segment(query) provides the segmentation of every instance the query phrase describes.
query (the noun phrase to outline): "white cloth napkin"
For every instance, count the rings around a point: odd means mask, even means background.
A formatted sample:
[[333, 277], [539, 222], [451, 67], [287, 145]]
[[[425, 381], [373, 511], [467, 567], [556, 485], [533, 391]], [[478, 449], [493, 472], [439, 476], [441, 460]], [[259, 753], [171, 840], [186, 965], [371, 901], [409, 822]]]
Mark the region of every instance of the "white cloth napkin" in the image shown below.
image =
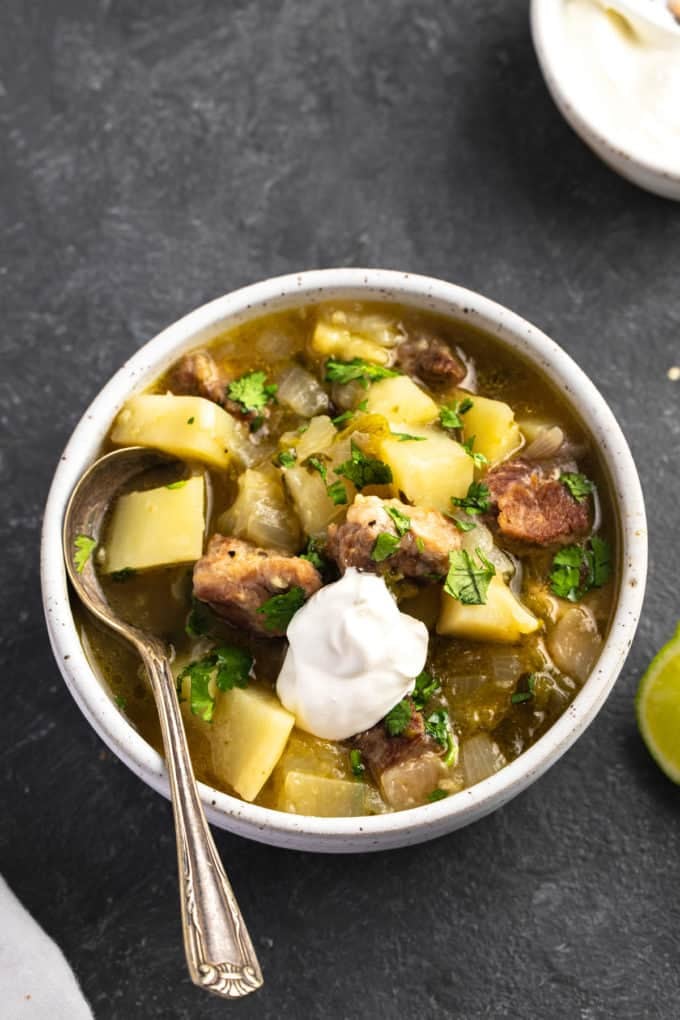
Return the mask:
[[4, 880], [0, 876], [0, 1014], [4, 1020], [93, 1020], [93, 1015], [81, 992], [74, 975], [61, 951], [24, 908], [11, 891]]

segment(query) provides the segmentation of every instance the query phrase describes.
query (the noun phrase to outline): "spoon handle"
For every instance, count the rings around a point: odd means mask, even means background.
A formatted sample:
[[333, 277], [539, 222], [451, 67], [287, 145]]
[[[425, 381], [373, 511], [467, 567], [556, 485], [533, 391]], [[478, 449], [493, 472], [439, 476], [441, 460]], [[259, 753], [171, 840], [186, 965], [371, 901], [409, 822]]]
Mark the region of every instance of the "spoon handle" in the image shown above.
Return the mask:
[[226, 998], [238, 998], [256, 990], [263, 982], [260, 967], [242, 916], [211, 835], [200, 800], [191, 762], [173, 677], [167, 658], [152, 646], [140, 648], [157, 704], [169, 776], [176, 831], [183, 931], [186, 956], [191, 979], [196, 985]]

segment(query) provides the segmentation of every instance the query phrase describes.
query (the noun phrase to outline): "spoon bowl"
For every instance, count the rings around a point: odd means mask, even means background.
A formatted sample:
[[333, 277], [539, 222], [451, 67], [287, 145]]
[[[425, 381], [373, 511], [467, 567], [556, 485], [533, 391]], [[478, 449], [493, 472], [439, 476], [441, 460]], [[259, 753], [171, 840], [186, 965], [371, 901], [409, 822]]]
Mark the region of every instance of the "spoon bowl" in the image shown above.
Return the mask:
[[[141, 446], [119, 449], [100, 458], [83, 474], [73, 491], [64, 515], [63, 546], [65, 563], [72, 586], [85, 607], [103, 623], [134, 645], [145, 666], [158, 710], [171, 789], [176, 831], [184, 943], [189, 973], [195, 984], [225, 998], [237, 998], [260, 988], [263, 979], [254, 949], [207, 825], [191, 763], [167, 648], [163, 641], [118, 617], [109, 604], [97, 576], [95, 552], [102, 539], [108, 510], [123, 486], [159, 467], [173, 463], [173, 459]], [[91, 543], [90, 556], [77, 556], [79, 538]]]

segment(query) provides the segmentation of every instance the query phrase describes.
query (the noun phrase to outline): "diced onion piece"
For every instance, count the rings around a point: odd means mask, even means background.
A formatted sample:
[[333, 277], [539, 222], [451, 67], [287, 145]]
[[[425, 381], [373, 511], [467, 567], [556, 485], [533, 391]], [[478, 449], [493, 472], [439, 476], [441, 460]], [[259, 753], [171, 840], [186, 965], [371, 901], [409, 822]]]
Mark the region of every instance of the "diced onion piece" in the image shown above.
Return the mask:
[[310, 372], [298, 365], [293, 365], [279, 378], [277, 393], [277, 398], [280, 403], [288, 406], [297, 414], [303, 417], [309, 418], [320, 413], [328, 408], [328, 397], [325, 391], [316, 378]]
[[222, 469], [228, 466], [233, 446], [242, 434], [242, 428], [236, 420], [222, 408], [210, 400], [200, 397], [145, 393], [132, 396], [118, 414], [110, 437], [115, 445], [139, 445], [156, 448], [181, 459], [194, 459]]
[[223, 533], [247, 540], [261, 547], [278, 549], [288, 552], [295, 552], [300, 546], [300, 530], [299, 523], [292, 509], [287, 503], [281, 477], [274, 467], [270, 465], [259, 469], [248, 469], [240, 476], [238, 492], [235, 502], [218, 518], [217, 527]]
[[471, 786], [489, 777], [501, 769], [506, 763], [505, 759], [497, 745], [487, 733], [478, 733], [462, 741], [460, 748], [460, 759], [464, 774], [466, 786]]
[[556, 425], [549, 427], [544, 427], [538, 432], [536, 436], [523, 451], [523, 457], [528, 460], [544, 460], [549, 459], [555, 456], [563, 445], [565, 437], [562, 429]]
[[584, 605], [573, 607], [567, 611], [549, 633], [546, 639], [547, 648], [556, 666], [564, 673], [584, 682], [589, 675], [599, 655], [603, 643], [593, 614]]
[[300, 437], [296, 447], [298, 465], [312, 455], [326, 450], [334, 441], [337, 431], [330, 418], [326, 415], [321, 415], [311, 419], [309, 426]]
[[524, 670], [524, 658], [515, 648], [499, 646], [491, 652], [489, 659], [494, 680], [499, 685], [505, 688], [514, 687]]
[[390, 349], [397, 345], [403, 338], [403, 329], [391, 319], [382, 315], [373, 313], [366, 314], [338, 310], [328, 315], [324, 315], [317, 323], [311, 341], [312, 352], [322, 356], [333, 357], [347, 361], [357, 358], [381, 364], [388, 364], [391, 360]]
[[200, 558], [203, 549], [205, 488], [203, 476], [194, 476], [176, 488], [161, 487], [139, 492], [133, 492], [119, 497], [114, 508], [105, 548], [104, 571], [110, 573], [126, 569], [141, 570], [181, 563], [190, 563]]
[[428, 752], [386, 769], [381, 776], [381, 787], [384, 797], [393, 809], [400, 810], [420, 805], [426, 802], [429, 794], [434, 790], [447, 771], [440, 757], [433, 752]]
[[461, 535], [461, 547], [473, 555], [478, 548], [494, 566], [498, 574], [509, 576], [513, 575], [515, 571], [515, 564], [494, 542], [491, 530], [480, 521], [475, 521], [475, 528]]
[[346, 508], [341, 505], [335, 505], [327, 493], [326, 486], [318, 473], [297, 465], [285, 471], [285, 480], [287, 488], [305, 533], [313, 537], [320, 537], [326, 534], [329, 523], [341, 515]]

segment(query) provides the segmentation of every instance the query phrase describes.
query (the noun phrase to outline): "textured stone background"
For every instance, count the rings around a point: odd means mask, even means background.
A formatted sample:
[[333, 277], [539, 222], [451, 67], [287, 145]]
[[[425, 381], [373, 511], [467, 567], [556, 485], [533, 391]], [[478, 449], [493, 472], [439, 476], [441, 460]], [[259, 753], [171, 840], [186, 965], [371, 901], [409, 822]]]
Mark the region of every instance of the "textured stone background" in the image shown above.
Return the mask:
[[[0, 653], [5, 694], [0, 723], [0, 870], [67, 954], [99, 1019], [239, 1016], [251, 1018], [563, 1018], [676, 1018], [680, 1001], [678, 863], [680, 856], [680, 796], [651, 763], [636, 734], [631, 702], [640, 672], [677, 621], [680, 386], [665, 375], [680, 359], [680, 207], [633, 189], [599, 163], [561, 121], [543, 86], [531, 47], [525, 2], [442, 0], [237, 0], [4, 0], [0, 9], [1, 378]], [[94, 394], [128, 354], [180, 314], [240, 284], [285, 271], [344, 264], [377, 265], [433, 274], [471, 286], [516, 309], [553, 335], [592, 374], [619, 416], [638, 460], [651, 510], [651, 579], [643, 621], [625, 672], [597, 721], [566, 758], [516, 802], [475, 826], [426, 846], [369, 857], [331, 858], [274, 850], [218, 832], [217, 838], [261, 956], [267, 984], [260, 994], [230, 1008], [200, 995], [185, 976], [180, 940], [170, 808], [107, 752], [76, 709], [51, 658], [41, 613], [38, 578], [38, 531], [51, 473], [71, 429]]]

